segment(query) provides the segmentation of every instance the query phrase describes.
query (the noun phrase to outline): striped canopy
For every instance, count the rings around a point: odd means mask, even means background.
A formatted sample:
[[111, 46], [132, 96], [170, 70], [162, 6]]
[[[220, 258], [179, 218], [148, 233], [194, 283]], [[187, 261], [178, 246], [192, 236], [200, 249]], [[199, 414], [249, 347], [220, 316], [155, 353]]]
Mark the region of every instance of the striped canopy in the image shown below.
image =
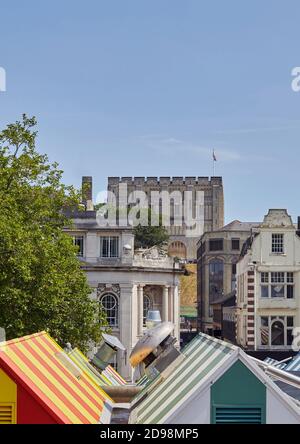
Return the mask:
[[113, 367], [109, 365], [105, 369], [101, 374], [102, 376], [107, 378], [111, 383], [111, 385], [115, 385], [117, 386], [126, 384], [126, 382], [118, 373]]
[[90, 378], [99, 386], [108, 385], [125, 385], [126, 381], [112, 368], [114, 367], [109, 366], [101, 373], [96, 370], [89, 362], [86, 356], [82, 354], [78, 348], [76, 348], [67, 354]]
[[279, 361], [269, 357], [268, 357], [264, 359], [264, 361], [265, 363], [275, 367], [282, 370], [286, 368], [287, 367], [287, 363], [280, 363]]
[[134, 410], [132, 414], [132, 418], [135, 423], [148, 424], [156, 424], [165, 423], [168, 417], [182, 405], [209, 377], [216, 369], [221, 366], [236, 352], [237, 348], [220, 340], [216, 341], [208, 336], [202, 334], [195, 337], [182, 352], [186, 357], [173, 370], [169, 377], [159, 383], [159, 376], [158, 383], [154, 380], [151, 385], [154, 387], [149, 393], [149, 387], [145, 388], [148, 395]]
[[293, 359], [285, 368], [286, 371], [291, 372], [300, 372], [300, 353], [298, 353]]
[[104, 417], [111, 409], [112, 401], [101, 388], [94, 383], [82, 370], [75, 365], [57, 343], [45, 332], [39, 333], [5, 342], [0, 344], [0, 367], [9, 372], [17, 383], [21, 385], [38, 400], [42, 407], [49, 412], [56, 422], [67, 424], [94, 424], [103, 422]]

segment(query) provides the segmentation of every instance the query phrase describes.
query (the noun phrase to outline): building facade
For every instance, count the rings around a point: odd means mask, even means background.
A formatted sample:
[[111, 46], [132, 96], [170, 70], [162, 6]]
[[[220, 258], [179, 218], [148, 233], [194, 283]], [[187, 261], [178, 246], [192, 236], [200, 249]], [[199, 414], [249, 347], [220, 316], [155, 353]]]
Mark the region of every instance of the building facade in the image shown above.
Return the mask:
[[156, 248], [146, 250], [134, 251], [134, 236], [132, 230], [128, 228], [102, 228], [98, 226], [96, 219], [96, 211], [84, 211], [73, 215], [73, 228], [65, 230], [73, 237], [75, 243], [78, 247], [78, 255], [82, 264], [82, 269], [86, 272], [88, 281], [92, 289], [92, 298], [99, 301], [99, 305], [105, 310], [112, 332], [126, 348], [126, 353], [119, 353], [114, 364], [123, 377], [130, 380], [132, 375], [129, 359], [130, 352], [144, 331], [147, 311], [151, 309], [160, 311], [162, 320], [174, 322], [174, 335], [177, 339], [179, 345], [179, 336], [180, 322], [179, 277], [182, 272], [180, 264], [173, 258], [167, 256]]
[[[176, 256], [190, 260], [195, 260], [197, 256], [197, 241], [203, 232], [216, 230], [224, 225], [224, 205], [223, 182], [221, 177], [213, 177], [210, 179], [207, 177], [146, 177], [109, 177], [107, 190], [115, 194], [117, 206], [119, 203], [120, 185], [126, 185], [127, 194], [129, 195], [135, 192], [144, 191], [150, 200], [151, 192], [163, 193], [166, 192], [171, 196], [170, 209], [170, 225], [168, 229], [170, 236], [168, 250], [169, 256]], [[172, 193], [176, 193], [180, 192], [183, 197], [186, 191], [191, 191], [193, 198], [193, 214], [196, 218], [196, 192], [203, 192], [203, 226], [200, 231], [193, 235], [189, 234], [184, 220], [180, 225], [174, 224], [174, 220], [178, 214], [183, 215], [185, 210], [183, 200], [181, 205], [177, 201], [172, 198]], [[161, 199], [160, 202], [160, 213], [163, 216], [162, 212]]]
[[286, 210], [273, 209], [266, 215], [262, 224], [252, 229], [251, 234], [244, 247], [241, 258], [237, 266], [237, 342], [245, 349], [258, 351], [263, 350], [281, 351], [279, 350], [291, 350], [293, 339], [293, 329], [300, 323], [300, 241], [299, 232]]
[[219, 338], [228, 340], [232, 343], [236, 343], [236, 291], [234, 290], [233, 292], [226, 295], [216, 300], [211, 304], [213, 309], [213, 326], [214, 336]]
[[236, 265], [239, 259], [243, 244], [249, 236], [252, 227], [258, 225], [254, 223], [246, 223], [235, 220], [222, 228], [217, 230], [204, 233], [198, 242], [197, 247], [197, 292], [198, 314], [198, 330], [206, 333], [213, 334], [214, 329], [219, 330], [218, 324], [214, 328], [213, 317], [213, 304], [235, 291], [236, 285]]

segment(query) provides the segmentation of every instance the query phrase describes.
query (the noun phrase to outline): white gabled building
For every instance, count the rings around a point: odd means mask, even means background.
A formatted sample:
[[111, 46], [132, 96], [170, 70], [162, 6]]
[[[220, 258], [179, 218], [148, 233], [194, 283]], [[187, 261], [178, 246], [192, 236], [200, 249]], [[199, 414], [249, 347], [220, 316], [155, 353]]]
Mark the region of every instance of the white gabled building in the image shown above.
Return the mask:
[[245, 243], [242, 254], [237, 266], [237, 343], [244, 348], [250, 350], [291, 350], [293, 338], [293, 329], [300, 325], [300, 239], [298, 231], [287, 211], [282, 209], [271, 209], [264, 219], [263, 223], [252, 229], [250, 238]]

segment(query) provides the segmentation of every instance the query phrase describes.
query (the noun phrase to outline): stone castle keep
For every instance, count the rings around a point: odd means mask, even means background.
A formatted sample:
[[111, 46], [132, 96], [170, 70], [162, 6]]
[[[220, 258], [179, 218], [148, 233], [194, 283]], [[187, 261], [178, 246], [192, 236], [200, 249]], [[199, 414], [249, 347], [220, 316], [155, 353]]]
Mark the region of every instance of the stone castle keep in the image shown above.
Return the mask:
[[[203, 232], [216, 230], [224, 226], [224, 198], [222, 177], [165, 177], [108, 177], [108, 185], [107, 190], [114, 193], [118, 206], [119, 202], [119, 188], [120, 184], [126, 184], [128, 195], [136, 191], [144, 191], [149, 196], [152, 191], [160, 192], [165, 191], [171, 193], [177, 190], [183, 194], [186, 191], [192, 191], [193, 195], [193, 210], [195, 210], [195, 201], [196, 192], [200, 191], [204, 192], [204, 227]], [[168, 230], [170, 235], [169, 252], [170, 256], [176, 256], [191, 260], [195, 260], [197, 256], [197, 250], [196, 245], [199, 237], [188, 237], [186, 234], [186, 229], [185, 225], [179, 226], [172, 225], [172, 218], [171, 225]], [[171, 200], [171, 214], [177, 213], [174, 208], [174, 204]]]

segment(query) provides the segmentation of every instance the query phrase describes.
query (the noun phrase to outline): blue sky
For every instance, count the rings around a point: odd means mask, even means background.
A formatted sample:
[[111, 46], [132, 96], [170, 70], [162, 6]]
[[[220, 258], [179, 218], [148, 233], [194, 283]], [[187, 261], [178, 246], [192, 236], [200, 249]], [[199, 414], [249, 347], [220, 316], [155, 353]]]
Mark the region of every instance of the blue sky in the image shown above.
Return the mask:
[[39, 150], [58, 162], [64, 171], [64, 182], [78, 186], [82, 175], [93, 175], [95, 192], [105, 189], [107, 176], [161, 176], [207, 176], [212, 174], [212, 148], [217, 152], [216, 174], [224, 177], [226, 222], [234, 219], [260, 221], [269, 208], [287, 208], [294, 218], [300, 213], [298, 202], [300, 151], [300, 94], [291, 90], [291, 69], [300, 65], [299, 34], [300, 1], [284, 1], [196, 0], [96, 0], [78, 1], [2, 0], [0, 13], [0, 64], [7, 72], [7, 91], [0, 94], [0, 127], [18, 119], [23, 112], [37, 117], [39, 124]]

